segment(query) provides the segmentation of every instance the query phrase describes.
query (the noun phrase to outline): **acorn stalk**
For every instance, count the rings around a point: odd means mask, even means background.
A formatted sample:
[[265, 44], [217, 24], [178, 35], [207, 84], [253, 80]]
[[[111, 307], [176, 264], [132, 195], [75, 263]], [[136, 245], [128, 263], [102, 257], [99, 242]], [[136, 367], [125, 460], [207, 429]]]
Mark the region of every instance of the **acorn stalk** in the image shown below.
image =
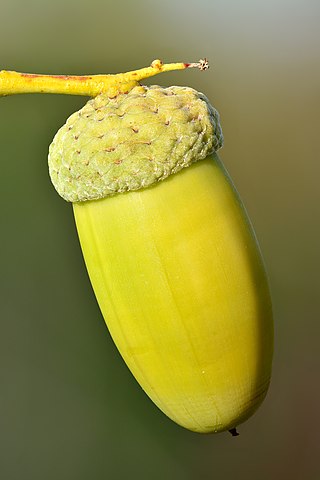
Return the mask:
[[264, 266], [255, 235], [239, 196], [217, 154], [223, 140], [218, 114], [204, 95], [188, 87], [145, 87], [137, 82], [159, 72], [190, 67], [209, 68], [206, 59], [194, 64], [163, 64], [158, 59], [149, 67], [137, 71], [114, 75], [41, 79], [20, 77], [14, 91], [8, 87], [8, 72], [0, 72], [0, 94], [21, 93], [25, 91], [44, 91], [60, 93], [87, 94], [94, 96], [79, 112], [74, 113], [57, 133], [49, 149], [49, 172], [56, 190], [67, 201], [72, 202], [78, 234], [90, 279], [102, 313], [113, 339], [126, 363], [141, 386], [157, 406], [176, 423], [193, 431], [205, 433], [229, 430], [233, 435], [237, 435], [236, 427], [252, 415], [264, 399], [270, 382], [273, 346], [273, 331], [271, 301]]

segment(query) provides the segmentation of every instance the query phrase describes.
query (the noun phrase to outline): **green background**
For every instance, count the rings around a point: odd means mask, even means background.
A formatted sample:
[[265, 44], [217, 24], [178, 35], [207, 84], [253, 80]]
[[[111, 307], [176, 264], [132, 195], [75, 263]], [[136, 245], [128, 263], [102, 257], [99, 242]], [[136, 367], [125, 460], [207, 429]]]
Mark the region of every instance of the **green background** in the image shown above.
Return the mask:
[[54, 480], [151, 479], [158, 480], [235, 479], [242, 480], [292, 479], [315, 480], [320, 478], [319, 412], [320, 398], [319, 373], [319, 172], [319, 2], [311, 0], [261, 0], [134, 1], [2, 0], [0, 14], [0, 68], [28, 72], [65, 74], [114, 73], [149, 65], [154, 58], [170, 61], [196, 61], [206, 55], [212, 66], [208, 72], [191, 71], [167, 73], [153, 81], [162, 85], [189, 85], [205, 93], [220, 112], [226, 141], [221, 156], [240, 193], [254, 225], [265, 258], [273, 297], [276, 336], [273, 380], [266, 400], [256, 415], [239, 428], [241, 436], [195, 434], [180, 428], [159, 412], [136, 383], [114, 347], [97, 306], [83, 262], [70, 206], [58, 197], [50, 183], [47, 168], [48, 144], [69, 115], [83, 105], [86, 98], [43, 95], [25, 95], [0, 98], [0, 207], [0, 480]]

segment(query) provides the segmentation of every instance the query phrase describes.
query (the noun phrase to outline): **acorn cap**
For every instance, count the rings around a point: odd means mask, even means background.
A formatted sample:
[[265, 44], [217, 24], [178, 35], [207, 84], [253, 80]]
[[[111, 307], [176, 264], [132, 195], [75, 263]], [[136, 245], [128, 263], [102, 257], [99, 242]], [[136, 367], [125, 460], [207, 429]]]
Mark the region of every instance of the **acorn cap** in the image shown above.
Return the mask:
[[219, 121], [219, 115], [204, 95], [189, 87], [136, 86], [127, 93], [122, 93], [110, 99], [107, 94], [101, 94], [92, 99], [80, 110], [71, 115], [64, 126], [57, 132], [49, 149], [49, 171], [52, 182], [60, 196], [69, 202], [79, 202], [98, 199], [119, 193], [144, 188], [162, 180], [197, 161], [204, 159], [210, 154], [217, 151], [223, 145], [223, 137]]

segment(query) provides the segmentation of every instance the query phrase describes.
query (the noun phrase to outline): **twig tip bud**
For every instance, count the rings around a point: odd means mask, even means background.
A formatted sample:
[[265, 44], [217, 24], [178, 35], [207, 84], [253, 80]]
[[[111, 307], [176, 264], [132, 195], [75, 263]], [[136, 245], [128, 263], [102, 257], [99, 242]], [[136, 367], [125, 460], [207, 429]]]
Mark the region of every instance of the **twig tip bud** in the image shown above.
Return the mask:
[[209, 67], [209, 63], [207, 58], [203, 58], [205, 59], [201, 59], [197, 62], [193, 63], [185, 63], [185, 67], [188, 68], [197, 68], [203, 71], [207, 70]]

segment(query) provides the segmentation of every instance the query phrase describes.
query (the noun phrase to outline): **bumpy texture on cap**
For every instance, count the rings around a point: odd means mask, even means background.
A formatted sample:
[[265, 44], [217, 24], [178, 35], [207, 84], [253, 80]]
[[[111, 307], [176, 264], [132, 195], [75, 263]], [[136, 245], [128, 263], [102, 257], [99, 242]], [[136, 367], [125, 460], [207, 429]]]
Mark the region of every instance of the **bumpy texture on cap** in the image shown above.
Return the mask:
[[67, 201], [76, 202], [97, 199], [118, 193], [147, 187], [207, 156], [222, 147], [223, 139], [218, 113], [209, 103], [206, 97], [192, 88], [182, 87], [136, 86], [129, 93], [110, 98], [104, 93], [89, 101], [81, 110], [71, 115], [64, 126], [57, 133], [49, 149], [49, 171], [51, 179], [58, 193]]

